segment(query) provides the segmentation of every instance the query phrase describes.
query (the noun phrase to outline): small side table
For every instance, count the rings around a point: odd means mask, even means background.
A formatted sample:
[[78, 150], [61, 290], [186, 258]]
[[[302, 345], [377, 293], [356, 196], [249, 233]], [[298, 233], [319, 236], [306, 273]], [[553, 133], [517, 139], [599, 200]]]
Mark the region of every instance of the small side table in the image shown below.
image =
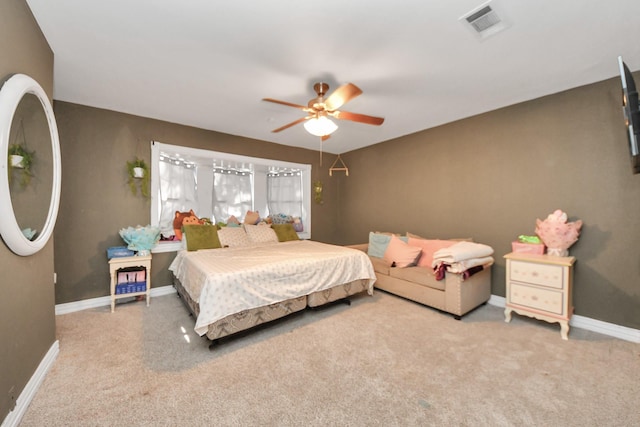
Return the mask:
[[552, 323], [556, 322], [560, 323], [562, 339], [568, 340], [569, 322], [573, 313], [572, 294], [573, 271], [574, 257], [565, 257], [519, 253], [510, 253], [504, 256], [507, 262], [506, 275], [506, 297], [505, 322], [510, 322], [512, 312]]
[[[116, 257], [109, 260], [110, 275], [111, 277], [110, 284], [111, 306], [111, 312], [114, 312], [116, 299], [144, 295], [146, 296], [146, 305], [149, 306], [150, 300], [151, 278], [151, 262], [152, 258], [151, 254], [146, 256]], [[145, 280], [145, 291], [141, 292], [135, 292], [123, 294], [116, 294], [117, 274], [119, 270], [131, 267], [143, 267], [146, 269]]]

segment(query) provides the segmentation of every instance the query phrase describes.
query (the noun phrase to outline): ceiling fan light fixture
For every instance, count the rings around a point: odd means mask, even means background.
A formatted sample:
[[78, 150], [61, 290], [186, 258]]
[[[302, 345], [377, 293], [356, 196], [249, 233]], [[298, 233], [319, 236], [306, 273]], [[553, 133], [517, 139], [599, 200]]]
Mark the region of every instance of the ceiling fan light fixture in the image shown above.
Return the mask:
[[325, 116], [319, 116], [321, 117], [313, 118], [309, 119], [304, 122], [304, 126], [307, 131], [311, 134], [320, 137], [329, 135], [333, 133], [338, 127], [336, 124]]

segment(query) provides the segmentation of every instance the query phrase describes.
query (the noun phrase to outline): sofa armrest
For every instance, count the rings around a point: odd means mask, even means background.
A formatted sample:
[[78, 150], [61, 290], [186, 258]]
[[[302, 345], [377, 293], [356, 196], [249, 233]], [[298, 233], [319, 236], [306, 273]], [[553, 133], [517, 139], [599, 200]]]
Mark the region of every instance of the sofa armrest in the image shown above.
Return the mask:
[[347, 247], [355, 249], [362, 251], [366, 253], [368, 252], [368, 243], [363, 243], [365, 244], [348, 245], [345, 247]]

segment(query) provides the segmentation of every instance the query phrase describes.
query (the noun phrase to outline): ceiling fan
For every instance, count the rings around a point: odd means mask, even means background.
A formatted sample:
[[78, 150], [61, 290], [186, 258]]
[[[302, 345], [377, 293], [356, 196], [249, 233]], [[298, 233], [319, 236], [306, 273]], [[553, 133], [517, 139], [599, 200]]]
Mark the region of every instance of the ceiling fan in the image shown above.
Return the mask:
[[325, 96], [329, 89], [329, 85], [321, 82], [314, 84], [313, 89], [317, 93], [317, 97], [310, 100], [307, 106], [292, 103], [269, 98], [264, 98], [262, 100], [300, 109], [308, 114], [308, 115], [283, 126], [273, 130], [272, 132], [276, 133], [303, 122], [306, 130], [313, 135], [320, 136], [323, 142], [329, 138], [331, 133], [338, 128], [329, 118], [352, 121], [372, 125], [380, 125], [384, 122], [384, 118], [337, 110], [344, 105], [344, 104], [363, 93], [362, 90], [352, 83], [348, 83], [341, 86], [325, 99]]

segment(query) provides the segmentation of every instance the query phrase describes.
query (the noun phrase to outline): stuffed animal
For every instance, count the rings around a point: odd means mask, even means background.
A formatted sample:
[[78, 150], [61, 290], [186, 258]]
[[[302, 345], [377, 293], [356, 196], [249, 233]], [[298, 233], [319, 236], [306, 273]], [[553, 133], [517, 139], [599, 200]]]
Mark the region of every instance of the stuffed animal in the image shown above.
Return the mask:
[[227, 226], [232, 227], [239, 227], [240, 225], [240, 221], [233, 215], [232, 215], [228, 218], [227, 222]]
[[196, 215], [192, 209], [188, 212], [182, 212], [176, 211], [174, 217], [173, 226], [175, 235], [177, 240], [182, 240], [182, 224], [202, 224], [202, 222]]
[[246, 213], [244, 221], [245, 224], [255, 225], [256, 224], [260, 221], [260, 216], [258, 211], [252, 211], [248, 210]]

